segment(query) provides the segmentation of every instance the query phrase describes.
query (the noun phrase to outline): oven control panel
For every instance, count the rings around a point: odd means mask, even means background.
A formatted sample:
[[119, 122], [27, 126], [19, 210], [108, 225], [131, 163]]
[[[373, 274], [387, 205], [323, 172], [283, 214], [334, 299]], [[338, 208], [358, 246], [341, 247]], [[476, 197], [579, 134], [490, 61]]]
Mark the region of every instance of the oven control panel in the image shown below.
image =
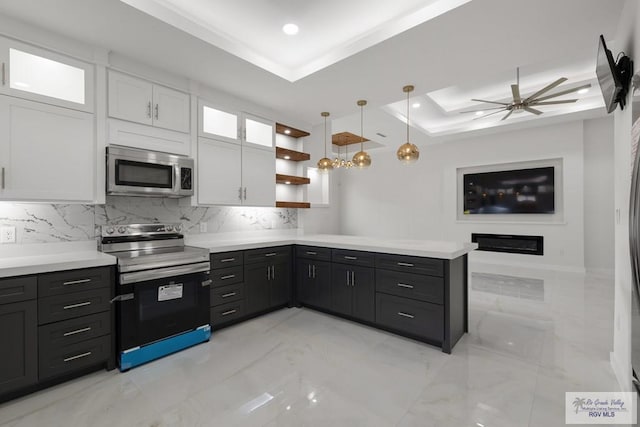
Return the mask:
[[162, 234], [181, 234], [183, 230], [183, 225], [179, 223], [174, 223], [172, 224], [132, 224], [106, 225], [101, 227], [101, 233], [103, 237], [135, 236], [150, 236]]

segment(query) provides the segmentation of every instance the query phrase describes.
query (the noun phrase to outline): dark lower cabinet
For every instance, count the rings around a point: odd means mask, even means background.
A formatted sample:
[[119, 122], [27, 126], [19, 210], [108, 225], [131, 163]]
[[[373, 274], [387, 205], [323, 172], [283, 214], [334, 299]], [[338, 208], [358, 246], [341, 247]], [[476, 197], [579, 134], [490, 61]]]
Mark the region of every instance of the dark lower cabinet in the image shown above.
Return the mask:
[[269, 308], [269, 291], [270, 265], [262, 264], [246, 265], [244, 272], [246, 293], [245, 294], [246, 306], [245, 308], [246, 314], [252, 314], [263, 311]]
[[378, 293], [376, 299], [376, 321], [380, 325], [408, 335], [436, 343], [442, 342], [444, 337], [444, 307], [441, 305], [380, 293]]
[[38, 383], [38, 359], [37, 342], [38, 338], [37, 329], [37, 300], [0, 305], [0, 353], [0, 395], [13, 392]]
[[285, 305], [291, 301], [291, 265], [288, 259], [284, 262], [274, 263], [272, 267], [272, 276], [269, 284], [270, 292], [269, 307], [275, 307]]
[[331, 307], [331, 284], [332, 280], [331, 263], [326, 261], [320, 261], [305, 259], [298, 259], [296, 272], [297, 270], [296, 282], [298, 298], [301, 303], [314, 307], [329, 310]]
[[356, 318], [360, 320], [371, 322], [375, 321], [375, 277], [373, 268], [354, 265], [342, 264], [333, 263], [332, 268], [331, 297], [331, 310], [341, 314]]
[[244, 276], [245, 284], [245, 297], [246, 301], [245, 308], [247, 316], [291, 303], [291, 247], [282, 248], [278, 247], [245, 251], [245, 258]]

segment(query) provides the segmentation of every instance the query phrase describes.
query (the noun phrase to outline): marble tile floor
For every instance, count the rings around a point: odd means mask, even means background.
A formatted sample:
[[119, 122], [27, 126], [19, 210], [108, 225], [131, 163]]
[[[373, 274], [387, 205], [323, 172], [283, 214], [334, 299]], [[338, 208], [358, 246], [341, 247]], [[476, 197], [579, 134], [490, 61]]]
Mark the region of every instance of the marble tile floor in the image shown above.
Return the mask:
[[[613, 278], [550, 271], [474, 265], [470, 267], [482, 281], [482, 287], [470, 286], [470, 331], [447, 356], [437, 348], [307, 309], [285, 309], [214, 333], [211, 341], [125, 373], [100, 372], [0, 405], [0, 425], [9, 427], [60, 426], [326, 426], [551, 427], [564, 425], [564, 391], [607, 391], [619, 389], [609, 364], [613, 320]], [[535, 298], [529, 298], [531, 284], [535, 283]]]

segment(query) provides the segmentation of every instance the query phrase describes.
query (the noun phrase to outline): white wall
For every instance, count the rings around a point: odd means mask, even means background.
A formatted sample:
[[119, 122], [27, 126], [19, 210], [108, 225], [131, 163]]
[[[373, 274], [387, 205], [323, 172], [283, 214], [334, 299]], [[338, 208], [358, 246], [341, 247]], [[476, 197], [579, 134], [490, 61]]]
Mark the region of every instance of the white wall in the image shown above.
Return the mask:
[[[549, 265], [566, 270], [583, 271], [585, 264], [584, 250], [583, 177], [584, 152], [583, 147], [584, 134], [583, 121], [568, 123], [450, 141], [422, 148], [420, 162], [408, 167], [397, 161], [392, 151], [376, 151], [372, 154], [373, 166], [368, 170], [344, 171], [340, 206], [342, 222], [341, 229], [345, 234], [469, 241], [472, 232], [544, 235], [545, 241], [545, 256], [539, 256], [477, 252], [471, 254], [471, 260], [496, 263]], [[456, 168], [535, 160], [561, 158], [563, 163], [564, 196], [562, 222], [549, 223], [517, 222], [490, 223], [477, 221], [456, 221], [457, 199]], [[587, 130], [594, 139], [607, 134], [612, 126], [605, 120], [588, 121]], [[589, 203], [600, 203], [604, 212], [611, 197], [593, 200]], [[591, 156], [603, 154], [592, 149], [594, 144], [590, 141], [588, 155], [593, 164], [597, 163]], [[589, 220], [594, 223], [603, 219], [606, 215], [600, 213]]]
[[[615, 234], [615, 285], [614, 308], [614, 349], [611, 355], [611, 364], [622, 389], [628, 391], [634, 390], [631, 381], [632, 376], [631, 363], [631, 318], [632, 284], [629, 254], [629, 230], [628, 223], [630, 180], [631, 172], [630, 168], [631, 138], [631, 112], [628, 108], [622, 111], [618, 109], [614, 112], [615, 204], [616, 211]], [[640, 10], [637, 0], [628, 0], [621, 15], [621, 19], [615, 39], [615, 50], [628, 52], [636, 62], [640, 60], [640, 35], [636, 32], [640, 25]]]
[[614, 264], [614, 194], [614, 178], [613, 155], [614, 147], [613, 138], [614, 132], [613, 117], [584, 121], [584, 233], [585, 237], [584, 260], [587, 271], [599, 273], [613, 274]]

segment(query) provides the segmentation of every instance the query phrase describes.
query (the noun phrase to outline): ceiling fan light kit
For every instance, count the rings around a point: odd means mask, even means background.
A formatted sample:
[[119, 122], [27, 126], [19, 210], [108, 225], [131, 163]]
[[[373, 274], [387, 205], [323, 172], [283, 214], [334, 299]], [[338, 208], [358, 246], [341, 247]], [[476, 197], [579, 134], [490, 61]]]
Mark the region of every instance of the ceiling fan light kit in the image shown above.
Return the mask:
[[[562, 77], [558, 79], [529, 96], [523, 99], [520, 92], [519, 75], [519, 67], [516, 70], [516, 84], [511, 85], [512, 102], [503, 102], [478, 99], [470, 99], [473, 101], [496, 105], [499, 106], [480, 110], [476, 109], [460, 112], [463, 113], [474, 113], [483, 112], [482, 114], [472, 120], [479, 120], [503, 112], [507, 112], [500, 120], [504, 121], [514, 113], [528, 112], [535, 115], [540, 115], [544, 112], [535, 107], [562, 104], [576, 103], [578, 99], [559, 100], [547, 101], [547, 100], [572, 93], [581, 91], [590, 88], [592, 84], [587, 84], [548, 95], [544, 95], [569, 79]], [[485, 114], [484, 112], [493, 110], [498, 110]]]

